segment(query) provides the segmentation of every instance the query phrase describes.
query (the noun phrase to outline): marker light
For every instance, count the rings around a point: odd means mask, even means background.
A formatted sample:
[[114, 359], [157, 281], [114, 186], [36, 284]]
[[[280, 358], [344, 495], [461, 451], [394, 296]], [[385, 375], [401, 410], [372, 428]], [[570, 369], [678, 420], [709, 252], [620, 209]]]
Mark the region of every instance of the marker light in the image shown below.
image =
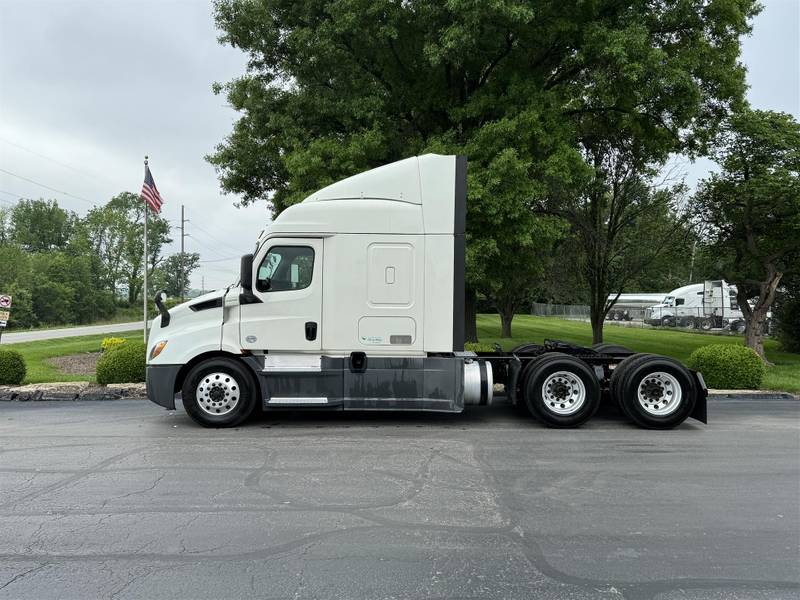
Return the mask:
[[154, 359], [160, 354], [167, 344], [167, 340], [162, 340], [164, 341], [160, 341], [154, 345], [150, 353], [150, 360]]

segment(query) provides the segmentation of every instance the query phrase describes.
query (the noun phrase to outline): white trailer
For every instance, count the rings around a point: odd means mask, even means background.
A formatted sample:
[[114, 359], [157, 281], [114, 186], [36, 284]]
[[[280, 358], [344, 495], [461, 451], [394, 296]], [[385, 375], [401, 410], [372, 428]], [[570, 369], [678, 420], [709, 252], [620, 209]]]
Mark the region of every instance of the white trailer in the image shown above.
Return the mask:
[[423, 155], [374, 169], [328, 186], [279, 214], [258, 239], [253, 253], [243, 256], [238, 283], [167, 310], [157, 294], [160, 316], [154, 320], [148, 343], [147, 386], [149, 399], [171, 410], [179, 393], [188, 415], [204, 426], [221, 427], [241, 424], [255, 409], [400, 410], [461, 412], [467, 404], [492, 404], [494, 381], [504, 384], [509, 401], [524, 404], [531, 414], [552, 427], [579, 426], [593, 415], [604, 396], [617, 401], [628, 418], [645, 427], [669, 428], [692, 416], [705, 422], [706, 392], [702, 377], [671, 358], [634, 354], [628, 349], [606, 345], [590, 349], [555, 341], [520, 346], [511, 352], [480, 353], [464, 352], [464, 299], [466, 188], [466, 157]]
[[666, 295], [665, 293], [622, 293], [618, 295], [613, 293], [608, 296], [608, 301], [616, 301], [606, 316], [606, 320], [623, 321], [630, 321], [636, 318], [640, 319], [645, 309], [654, 305], [661, 303]]
[[722, 280], [710, 280], [702, 283], [688, 285], [673, 290], [659, 303], [648, 308], [645, 314], [645, 322], [651, 325], [684, 327], [690, 329], [729, 329], [740, 332], [744, 330], [745, 325], [744, 316], [738, 306], [736, 298], [736, 287]]

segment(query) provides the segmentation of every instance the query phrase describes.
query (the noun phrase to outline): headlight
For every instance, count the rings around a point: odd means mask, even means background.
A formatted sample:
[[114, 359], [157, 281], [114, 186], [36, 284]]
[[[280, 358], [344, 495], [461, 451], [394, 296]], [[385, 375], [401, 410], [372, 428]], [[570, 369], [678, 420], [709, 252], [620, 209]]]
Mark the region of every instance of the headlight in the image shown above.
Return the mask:
[[151, 360], [155, 358], [160, 354], [167, 344], [167, 340], [163, 340], [155, 344], [151, 350], [149, 358]]

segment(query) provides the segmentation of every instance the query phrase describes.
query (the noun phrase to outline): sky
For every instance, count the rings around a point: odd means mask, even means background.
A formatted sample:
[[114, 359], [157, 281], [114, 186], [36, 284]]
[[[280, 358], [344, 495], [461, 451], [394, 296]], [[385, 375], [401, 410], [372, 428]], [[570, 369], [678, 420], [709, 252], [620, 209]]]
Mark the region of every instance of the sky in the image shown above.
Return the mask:
[[[186, 252], [199, 252], [202, 263], [191, 279], [193, 288], [215, 289], [236, 279], [239, 256], [252, 249], [257, 234], [270, 220], [266, 203], [236, 209], [237, 196], [222, 193], [213, 167], [203, 159], [230, 131], [238, 115], [210, 90], [214, 82], [226, 82], [244, 73], [246, 57], [239, 51], [218, 43], [209, 0], [0, 0], [0, 205], [12, 205], [18, 197], [56, 198], [61, 206], [82, 215], [94, 205], [102, 205], [118, 192], [141, 190], [144, 155], [149, 155], [152, 173], [165, 203], [163, 214], [175, 227], [169, 253], [179, 251], [180, 207], [186, 206]], [[800, 119], [800, 0], [762, 0], [764, 11], [755, 19], [753, 35], [743, 41], [743, 60], [749, 71], [749, 100], [754, 107], [788, 112]], [[715, 166], [708, 159], [693, 163], [677, 160], [691, 187]]]

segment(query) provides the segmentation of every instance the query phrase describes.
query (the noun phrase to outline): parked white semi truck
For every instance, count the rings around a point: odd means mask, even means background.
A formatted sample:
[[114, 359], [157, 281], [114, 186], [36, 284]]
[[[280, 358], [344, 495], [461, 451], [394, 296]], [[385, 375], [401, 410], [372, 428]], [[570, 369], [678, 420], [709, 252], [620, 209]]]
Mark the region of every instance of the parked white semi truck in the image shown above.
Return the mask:
[[634, 353], [624, 348], [608, 345], [589, 348], [556, 341], [523, 345], [510, 352], [476, 353], [464, 351], [464, 298], [466, 194], [466, 157], [423, 155], [380, 167], [328, 186], [282, 212], [258, 238], [253, 253], [242, 257], [238, 283], [167, 310], [157, 295], [160, 316], [153, 321], [148, 344], [147, 389], [151, 401], [173, 410], [178, 393], [188, 414], [203, 426], [220, 427], [239, 425], [257, 409], [398, 410], [461, 412], [466, 404], [492, 404], [494, 381], [504, 385], [508, 399], [551, 427], [575, 427], [593, 416], [604, 396], [617, 402], [626, 416], [643, 427], [670, 428], [691, 417], [706, 421], [706, 390], [701, 376], [671, 358]]
[[648, 308], [645, 312], [644, 321], [650, 325], [678, 327], [707, 330], [728, 328], [734, 331], [743, 332], [745, 328], [745, 320], [736, 300], [736, 287], [722, 280], [710, 280], [703, 283], [692, 284], [673, 290], [659, 303]]

